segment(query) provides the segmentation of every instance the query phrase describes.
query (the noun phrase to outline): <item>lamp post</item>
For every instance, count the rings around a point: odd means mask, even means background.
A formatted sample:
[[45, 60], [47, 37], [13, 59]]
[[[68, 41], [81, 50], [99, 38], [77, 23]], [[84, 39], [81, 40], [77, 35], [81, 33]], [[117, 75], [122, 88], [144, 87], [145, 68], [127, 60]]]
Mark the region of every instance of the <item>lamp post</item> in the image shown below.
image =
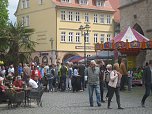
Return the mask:
[[[87, 64], [86, 51], [86, 37], [88, 37], [88, 32], [90, 27], [89, 24], [84, 25], [86, 26], [80, 25], [79, 30], [81, 31], [81, 35], [84, 36], [84, 57], [85, 67]], [[86, 31], [86, 32], [85, 33], [85, 31]]]
[[55, 47], [53, 47], [54, 39], [52, 38], [50, 38], [51, 46], [51, 55], [52, 61], [50, 61], [54, 64], [55, 64], [55, 60], [56, 56], [55, 51], [53, 48]]

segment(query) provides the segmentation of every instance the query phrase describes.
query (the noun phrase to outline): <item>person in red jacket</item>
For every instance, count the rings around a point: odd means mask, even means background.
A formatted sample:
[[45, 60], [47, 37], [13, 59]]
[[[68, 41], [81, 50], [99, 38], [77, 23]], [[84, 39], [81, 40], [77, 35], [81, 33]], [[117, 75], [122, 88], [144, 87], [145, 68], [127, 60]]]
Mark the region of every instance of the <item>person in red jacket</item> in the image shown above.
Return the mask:
[[37, 68], [35, 65], [34, 70], [32, 70], [31, 79], [33, 79], [34, 81], [36, 75], [37, 77], [38, 75], [40, 81], [42, 78], [41, 74], [38, 68], [38, 66]]

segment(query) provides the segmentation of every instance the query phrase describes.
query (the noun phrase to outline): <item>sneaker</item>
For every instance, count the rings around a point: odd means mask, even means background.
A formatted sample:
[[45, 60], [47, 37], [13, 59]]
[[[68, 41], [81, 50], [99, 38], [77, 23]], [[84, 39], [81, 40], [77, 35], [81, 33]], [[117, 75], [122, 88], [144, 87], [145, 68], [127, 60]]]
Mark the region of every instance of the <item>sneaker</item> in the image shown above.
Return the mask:
[[90, 107], [93, 107], [93, 105], [90, 105]]
[[143, 102], [141, 102], [141, 105], [144, 109], [145, 107], [145, 106]]
[[101, 107], [101, 104], [98, 104], [98, 107]]
[[111, 109], [113, 109], [109, 106], [106, 108]]
[[103, 100], [100, 101], [103, 103], [105, 103], [105, 101]]
[[117, 108], [119, 109], [123, 109], [125, 108], [119, 107]]

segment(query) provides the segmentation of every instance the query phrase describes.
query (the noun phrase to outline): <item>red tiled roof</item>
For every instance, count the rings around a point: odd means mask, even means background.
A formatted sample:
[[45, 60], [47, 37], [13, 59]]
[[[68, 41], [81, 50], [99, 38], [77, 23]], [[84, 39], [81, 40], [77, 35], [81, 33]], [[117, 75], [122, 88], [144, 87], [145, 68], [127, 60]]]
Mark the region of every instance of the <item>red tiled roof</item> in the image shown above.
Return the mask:
[[118, 22], [119, 24], [120, 20], [120, 10], [118, 9], [120, 5], [120, 0], [109, 0], [110, 3], [113, 8], [116, 12], [114, 14], [114, 18], [115, 22]]
[[115, 11], [110, 4], [108, 0], [105, 1], [105, 6], [101, 7], [97, 6], [95, 6], [92, 0], [89, 0], [90, 3], [87, 5], [82, 5], [78, 4], [78, 1], [74, 0], [71, 2], [73, 3], [64, 3], [59, 1], [61, 0], [52, 0], [55, 4], [55, 5], [63, 7], [68, 7], [77, 8], [88, 9], [97, 10], [110, 11], [114, 12]]

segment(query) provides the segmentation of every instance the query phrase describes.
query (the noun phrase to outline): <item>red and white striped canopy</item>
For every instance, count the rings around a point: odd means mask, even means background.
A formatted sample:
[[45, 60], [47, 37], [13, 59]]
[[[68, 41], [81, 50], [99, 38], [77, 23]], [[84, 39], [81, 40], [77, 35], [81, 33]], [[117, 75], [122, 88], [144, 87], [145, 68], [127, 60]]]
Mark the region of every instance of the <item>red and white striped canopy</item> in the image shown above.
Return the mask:
[[149, 41], [149, 39], [144, 36], [136, 31], [136, 30], [133, 29], [129, 26], [126, 30], [120, 33], [115, 37], [113, 39], [115, 43], [121, 41], [126, 42], [127, 39], [128, 41], [129, 42], [136, 41], [141, 42], [145, 41]]

